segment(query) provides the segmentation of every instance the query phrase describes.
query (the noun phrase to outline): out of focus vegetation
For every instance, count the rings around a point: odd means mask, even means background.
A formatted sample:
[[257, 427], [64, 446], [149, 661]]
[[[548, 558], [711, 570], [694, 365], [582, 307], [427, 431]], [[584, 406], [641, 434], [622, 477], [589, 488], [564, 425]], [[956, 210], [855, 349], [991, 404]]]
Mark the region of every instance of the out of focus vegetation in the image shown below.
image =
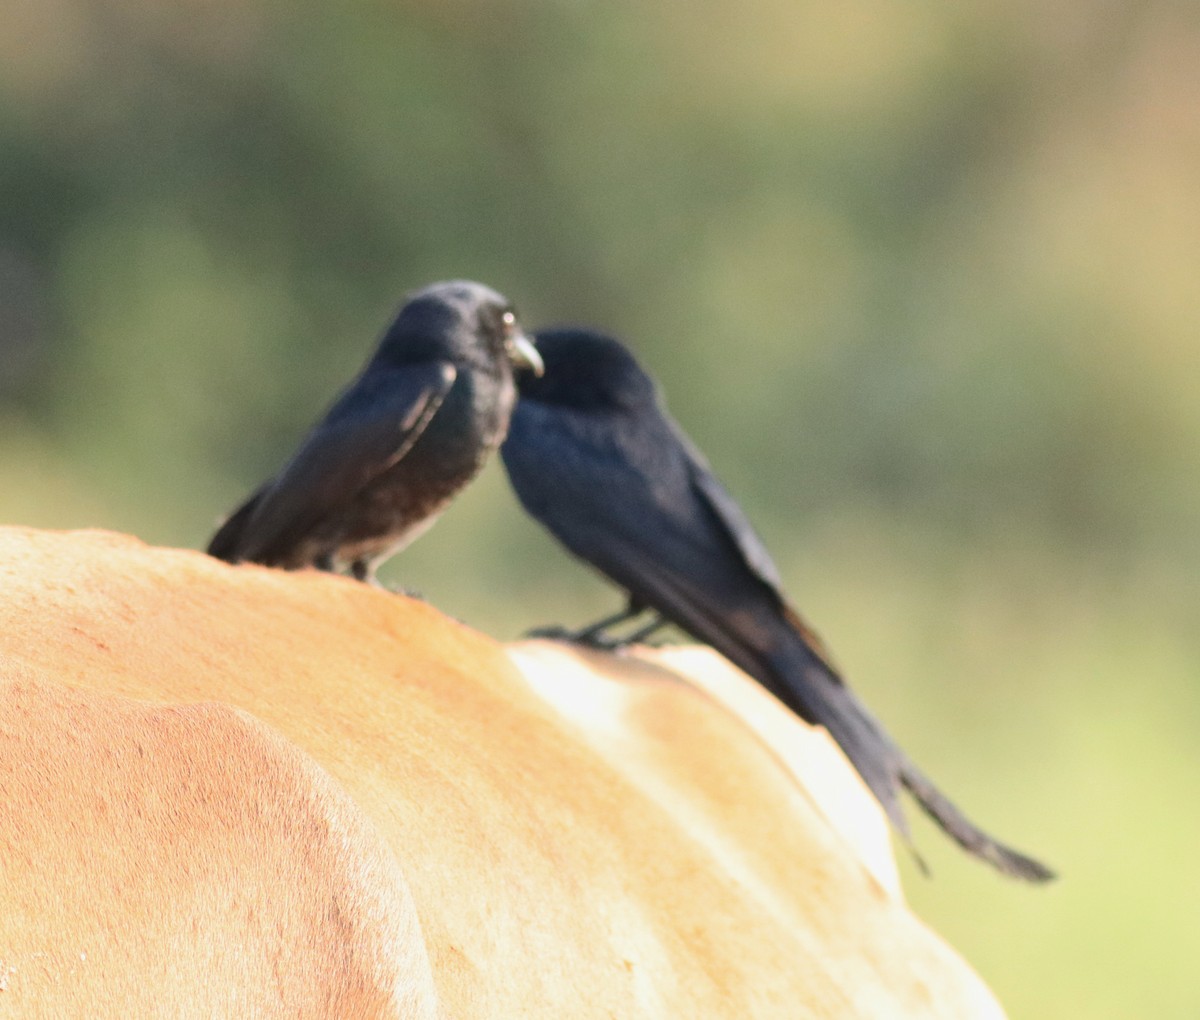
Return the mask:
[[[219, 515], [274, 469], [365, 356], [405, 290], [450, 275], [480, 278], [512, 296], [530, 326], [585, 321], [625, 335], [664, 384], [671, 406], [760, 525], [795, 596], [857, 685], [920, 762], [983, 823], [1061, 868], [1064, 880], [1046, 891], [1014, 886], [961, 856], [924, 826], [917, 831], [937, 877], [907, 881], [918, 909], [975, 963], [1017, 1018], [1200, 1016], [1200, 868], [1200, 299], [1200, 7], [1186, 3], [823, 3], [770, 0], [683, 5], [550, 0], [268, 4], [257, 0], [43, 0], [0, 6], [0, 520], [52, 527], [104, 526], [170, 545], [201, 546]], [[581, 621], [615, 606], [616, 598], [520, 517], [497, 463], [433, 531], [387, 571], [455, 614], [502, 637], [554, 618]]]

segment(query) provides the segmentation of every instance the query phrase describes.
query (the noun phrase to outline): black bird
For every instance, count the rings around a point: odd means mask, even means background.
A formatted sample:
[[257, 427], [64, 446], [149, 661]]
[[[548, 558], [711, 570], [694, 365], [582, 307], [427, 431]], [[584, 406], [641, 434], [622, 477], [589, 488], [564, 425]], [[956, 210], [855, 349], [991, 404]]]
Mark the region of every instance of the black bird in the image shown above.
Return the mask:
[[535, 348], [522, 331], [509, 300], [487, 287], [467, 280], [433, 284], [409, 296], [362, 372], [337, 400], [278, 475], [264, 484], [226, 520], [209, 543], [207, 553], [230, 562], [248, 561], [291, 569], [313, 566], [328, 570], [349, 569], [359, 580], [372, 580], [378, 564], [421, 534], [475, 475], [505, 436], [515, 398], [514, 367], [540, 372], [543, 367]]
[[521, 504], [569, 549], [628, 592], [629, 610], [575, 634], [575, 638], [602, 639], [607, 626], [649, 609], [712, 647], [757, 680], [806, 721], [828, 729], [907, 842], [910, 835], [898, 792], [904, 787], [954, 841], [1007, 874], [1034, 881], [1046, 881], [1054, 874], [1040, 863], [1006, 847], [978, 829], [918, 770], [845, 684], [816, 637], [787, 601], [773, 560], [741, 510], [676, 423], [661, 408], [655, 385], [618, 340], [584, 330], [553, 330], [536, 335], [545, 374], [518, 380], [520, 396], [501, 455]]

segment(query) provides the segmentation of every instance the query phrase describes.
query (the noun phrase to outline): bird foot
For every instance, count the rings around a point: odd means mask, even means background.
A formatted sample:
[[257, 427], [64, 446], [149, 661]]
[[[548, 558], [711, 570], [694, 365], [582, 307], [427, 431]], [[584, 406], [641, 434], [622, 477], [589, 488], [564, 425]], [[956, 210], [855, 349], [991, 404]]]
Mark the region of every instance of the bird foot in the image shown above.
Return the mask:
[[524, 637], [562, 641], [604, 651], [617, 651], [625, 647], [626, 641], [586, 628], [582, 630], [573, 630], [559, 625], [551, 625], [531, 629], [525, 633]]
[[407, 588], [401, 585], [380, 585], [386, 590], [393, 594], [397, 594], [423, 602], [427, 601], [424, 595], [418, 590]]

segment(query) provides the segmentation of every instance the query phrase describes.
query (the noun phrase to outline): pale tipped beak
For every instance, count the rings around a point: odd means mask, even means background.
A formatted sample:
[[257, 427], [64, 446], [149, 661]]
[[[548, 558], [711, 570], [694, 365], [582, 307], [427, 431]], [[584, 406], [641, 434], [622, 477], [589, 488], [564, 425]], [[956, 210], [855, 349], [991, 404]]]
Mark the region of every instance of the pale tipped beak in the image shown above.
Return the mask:
[[510, 358], [514, 366], [529, 370], [536, 376], [541, 377], [544, 372], [544, 363], [533, 342], [523, 333], [518, 333], [513, 337]]

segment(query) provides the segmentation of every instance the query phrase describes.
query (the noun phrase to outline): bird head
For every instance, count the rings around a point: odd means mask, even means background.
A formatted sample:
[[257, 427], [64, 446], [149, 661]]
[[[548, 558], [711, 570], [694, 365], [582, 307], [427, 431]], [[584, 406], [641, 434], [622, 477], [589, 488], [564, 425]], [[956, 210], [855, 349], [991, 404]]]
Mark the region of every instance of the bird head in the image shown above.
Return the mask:
[[625, 346], [614, 338], [594, 331], [577, 328], [556, 328], [536, 333], [537, 348], [544, 365], [544, 372], [538, 377], [525, 376], [517, 381], [521, 398], [544, 403], [569, 406], [580, 410], [635, 407], [656, 399], [655, 385]]
[[543, 363], [533, 342], [522, 329], [512, 304], [503, 295], [484, 285], [471, 281], [460, 280], [432, 284], [410, 295], [382, 339], [375, 358], [396, 364], [427, 360], [447, 360], [460, 367], [471, 367], [494, 372], [503, 364], [538, 375], [543, 372]]

